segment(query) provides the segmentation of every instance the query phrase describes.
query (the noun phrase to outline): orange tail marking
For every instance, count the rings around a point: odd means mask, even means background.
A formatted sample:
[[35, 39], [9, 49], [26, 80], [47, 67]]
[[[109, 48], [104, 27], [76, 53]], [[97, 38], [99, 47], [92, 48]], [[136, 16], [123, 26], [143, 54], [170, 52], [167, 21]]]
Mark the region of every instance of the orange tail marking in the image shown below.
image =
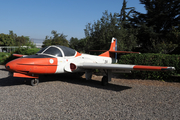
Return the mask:
[[114, 58], [115, 54], [114, 56], [114, 53], [108, 52], [111, 51], [117, 51], [115, 50], [116, 46], [116, 40], [113, 36], [111, 43], [111, 44], [109, 51], [103, 52], [105, 53], [103, 53], [98, 56], [110, 57]]
[[81, 56], [81, 55], [78, 51], [75, 57]]

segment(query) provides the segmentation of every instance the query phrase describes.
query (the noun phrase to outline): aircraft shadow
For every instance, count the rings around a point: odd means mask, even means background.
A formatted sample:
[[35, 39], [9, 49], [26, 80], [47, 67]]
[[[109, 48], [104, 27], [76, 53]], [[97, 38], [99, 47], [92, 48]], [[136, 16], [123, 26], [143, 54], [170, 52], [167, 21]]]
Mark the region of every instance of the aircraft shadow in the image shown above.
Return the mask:
[[4, 78], [1, 78], [0, 81], [0, 87], [6, 86], [10, 86], [21, 85], [25, 85], [26, 83], [26, 79], [22, 78], [15, 78], [11, 76], [8, 77]]
[[[92, 87], [96, 88], [109, 90], [116, 91], [122, 91], [127, 89], [131, 89], [131, 87], [118, 85], [110, 83], [108, 85], [104, 86], [102, 86], [100, 81], [94, 80], [89, 80], [83, 79], [85, 78], [64, 75], [63, 74], [61, 75], [52, 75], [42, 76], [40, 77], [40, 81], [39, 85], [40, 84], [44, 82], [48, 82], [57, 81], [66, 82], [68, 83], [80, 85]], [[0, 87], [8, 86], [25, 85], [30, 85], [30, 79], [24, 78], [15, 78], [11, 76], [8, 77], [4, 78], [1, 78], [0, 81]]]
[[0, 71], [8, 71], [4, 68], [0, 68]]
[[43, 76], [41, 79], [40, 84], [41, 82], [56, 81], [66, 82], [68, 83], [80, 85], [92, 87], [96, 88], [109, 90], [116, 91], [120, 91], [128, 89], [131, 89], [132, 87], [125, 86], [119, 85], [114, 84], [110, 83], [108, 85], [104, 86], [101, 85], [101, 81], [93, 80], [94, 79], [90, 80], [86, 80], [85, 78], [73, 76], [74, 75], [67, 75], [62, 74], [58, 75], [53, 75]]

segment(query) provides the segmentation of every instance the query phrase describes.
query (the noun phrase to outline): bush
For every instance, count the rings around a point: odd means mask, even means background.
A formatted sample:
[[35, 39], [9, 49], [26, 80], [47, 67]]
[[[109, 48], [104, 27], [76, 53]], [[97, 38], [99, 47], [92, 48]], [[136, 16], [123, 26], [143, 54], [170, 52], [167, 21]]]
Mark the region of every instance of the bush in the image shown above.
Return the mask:
[[9, 53], [0, 52], [0, 64], [4, 64], [6, 60], [7, 59], [12, 55]]
[[18, 48], [14, 53], [18, 54], [27, 55], [31, 55], [36, 53], [41, 49], [37, 48]]
[[37, 53], [40, 49], [36, 48], [19, 48], [14, 52], [12, 53], [3, 53], [5, 52], [0, 53], [0, 64], [5, 64], [10, 61], [17, 58], [18, 57], [14, 57], [13, 54], [16, 53], [15, 54], [30, 55]]
[[[176, 70], [174, 71], [169, 71], [165, 72], [159, 71], [132, 71], [132, 78], [150, 79], [167, 80], [173, 75], [180, 73], [180, 65], [179, 58], [180, 60], [180, 55], [176, 55], [160, 54], [153, 54], [147, 53], [149, 54], [134, 54], [122, 55], [118, 62], [120, 64], [126, 64], [139, 65], [143, 65], [160, 66], [172, 66], [176, 68]], [[125, 76], [129, 76], [128, 74], [124, 74]]]

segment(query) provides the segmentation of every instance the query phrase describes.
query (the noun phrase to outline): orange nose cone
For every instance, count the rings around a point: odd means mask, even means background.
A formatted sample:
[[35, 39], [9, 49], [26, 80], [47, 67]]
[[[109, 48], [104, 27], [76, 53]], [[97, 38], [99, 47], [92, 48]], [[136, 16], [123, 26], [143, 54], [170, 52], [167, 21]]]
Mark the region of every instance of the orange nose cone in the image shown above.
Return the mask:
[[16, 72], [26, 74], [54, 74], [56, 72], [57, 66], [57, 58], [19, 58], [17, 59], [16, 59], [7, 63], [5, 66], [8, 71]]
[[8, 62], [5, 66], [5, 68], [9, 71], [13, 71], [14, 73], [16, 66], [17, 66], [16, 61], [13, 60], [13, 61]]

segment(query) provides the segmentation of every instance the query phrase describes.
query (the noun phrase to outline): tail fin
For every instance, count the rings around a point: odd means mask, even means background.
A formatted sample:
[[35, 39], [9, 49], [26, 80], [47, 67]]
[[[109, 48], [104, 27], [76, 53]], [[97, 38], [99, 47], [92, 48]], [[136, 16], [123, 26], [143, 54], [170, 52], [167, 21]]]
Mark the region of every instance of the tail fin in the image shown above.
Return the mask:
[[109, 51], [117, 51], [117, 39], [113, 37], [111, 43], [111, 45]]
[[109, 57], [117, 59], [117, 53], [136, 53], [140, 54], [140, 52], [136, 52], [126, 51], [117, 51], [117, 39], [113, 37], [111, 43], [110, 49], [107, 51], [99, 55], [100, 56]]
[[117, 53], [115, 53], [115, 54], [110, 51], [115, 51], [113, 52], [117, 51], [117, 39], [113, 37], [111, 41], [111, 45], [109, 50], [99, 55], [100, 56], [108, 57], [117, 58]]

